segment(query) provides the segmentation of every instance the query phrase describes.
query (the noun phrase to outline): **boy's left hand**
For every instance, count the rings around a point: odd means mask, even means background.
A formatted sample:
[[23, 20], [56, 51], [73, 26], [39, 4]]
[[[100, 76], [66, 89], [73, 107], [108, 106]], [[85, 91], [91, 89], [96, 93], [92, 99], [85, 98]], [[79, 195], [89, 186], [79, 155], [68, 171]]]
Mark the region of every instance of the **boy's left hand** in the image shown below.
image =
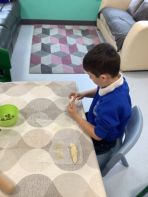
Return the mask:
[[74, 120], [75, 118], [78, 114], [77, 108], [74, 102], [72, 102], [67, 106], [67, 110], [70, 115]]

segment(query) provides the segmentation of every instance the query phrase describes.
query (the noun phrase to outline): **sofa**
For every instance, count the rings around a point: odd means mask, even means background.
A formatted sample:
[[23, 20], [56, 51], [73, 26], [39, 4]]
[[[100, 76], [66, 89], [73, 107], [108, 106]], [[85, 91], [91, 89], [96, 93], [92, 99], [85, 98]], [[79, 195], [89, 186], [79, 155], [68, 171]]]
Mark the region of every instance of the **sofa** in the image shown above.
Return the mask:
[[106, 42], [110, 43], [116, 48], [120, 55], [121, 59], [121, 70], [124, 71], [147, 70], [148, 70], [148, 42], [148, 0], [102, 0], [100, 8], [98, 14], [97, 23], [97, 27], [103, 36]]
[[20, 11], [20, 6], [18, 0], [0, 0], [0, 82], [11, 81], [11, 76], [10, 72], [11, 66], [10, 59], [16, 42], [20, 27], [21, 16]]
[[[15, 45], [19, 30], [20, 26], [21, 17], [20, 12], [20, 6], [18, 0], [10, 0], [10, 2], [6, 3], [0, 3], [0, 48], [3, 48], [8, 50], [9, 51], [9, 55], [11, 56], [13, 51], [14, 45]], [[2, 0], [1, 2], [3, 2]]]

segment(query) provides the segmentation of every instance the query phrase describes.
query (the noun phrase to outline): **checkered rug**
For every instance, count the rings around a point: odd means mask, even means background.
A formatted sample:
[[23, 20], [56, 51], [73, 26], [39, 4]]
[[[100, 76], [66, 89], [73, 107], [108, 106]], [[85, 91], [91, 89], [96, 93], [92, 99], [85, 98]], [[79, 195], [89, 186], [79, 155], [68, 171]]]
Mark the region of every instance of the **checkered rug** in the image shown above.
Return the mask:
[[34, 25], [34, 31], [32, 41], [32, 47], [30, 63], [30, 73], [33, 74], [73, 74], [84, 73], [82, 63], [84, 55], [94, 46], [99, 43], [99, 38], [96, 29], [96, 27], [92, 26], [74, 26], [54, 25]]

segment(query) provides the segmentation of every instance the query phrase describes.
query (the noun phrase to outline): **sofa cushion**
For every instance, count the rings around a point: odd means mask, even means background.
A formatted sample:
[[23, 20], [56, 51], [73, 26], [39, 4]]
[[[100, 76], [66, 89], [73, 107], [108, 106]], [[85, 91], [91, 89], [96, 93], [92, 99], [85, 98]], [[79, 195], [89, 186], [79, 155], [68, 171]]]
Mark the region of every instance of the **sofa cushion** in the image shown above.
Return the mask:
[[144, 0], [132, 0], [130, 3], [127, 11], [133, 16], [136, 11], [143, 1]]
[[135, 16], [133, 16], [136, 21], [144, 20], [148, 20], [148, 0], [144, 0], [143, 2], [137, 10], [134, 15]]
[[11, 39], [11, 32], [7, 29], [4, 27], [0, 26], [0, 48], [9, 48], [10, 47]]
[[9, 55], [11, 56], [13, 51], [14, 46], [16, 41], [19, 30], [21, 17], [20, 14], [20, 10], [19, 1], [17, 0], [11, 0], [11, 2], [9, 3], [1, 3], [0, 6], [0, 47], [3, 48], [7, 49], [9, 51]]
[[122, 48], [123, 42], [127, 34], [135, 22], [135, 21], [131, 15], [127, 12], [123, 10], [120, 9], [107, 7], [102, 9], [101, 12], [103, 15], [108, 25], [111, 32], [115, 38], [116, 43], [117, 45], [118, 51]]
[[0, 13], [0, 25], [5, 27], [11, 30], [11, 29], [16, 22], [18, 18], [20, 11], [19, 5], [18, 2], [14, 2], [16, 3], [12, 3], [4, 4], [5, 5], [1, 8]]
[[9, 3], [11, 1], [9, 0], [0, 0], [0, 3]]

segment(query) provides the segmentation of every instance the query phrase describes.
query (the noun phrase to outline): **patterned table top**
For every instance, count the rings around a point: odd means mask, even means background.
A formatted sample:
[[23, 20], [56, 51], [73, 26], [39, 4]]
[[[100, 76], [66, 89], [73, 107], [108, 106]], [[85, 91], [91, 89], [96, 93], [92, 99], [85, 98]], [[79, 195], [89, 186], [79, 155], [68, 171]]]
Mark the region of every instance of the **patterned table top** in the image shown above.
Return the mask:
[[[12, 127], [1, 127], [0, 136], [0, 170], [10, 177], [17, 185], [15, 193], [10, 197], [76, 197], [104, 197], [106, 196], [101, 176], [91, 139], [87, 136], [69, 116], [66, 111], [66, 107], [69, 101], [68, 96], [71, 91], [76, 91], [76, 86], [74, 82], [13, 82], [9, 83], [0, 83], [0, 105], [7, 104], [14, 104], [20, 109], [19, 119], [16, 125]], [[75, 144], [78, 151], [78, 159], [76, 163], [73, 162], [70, 152], [70, 144]], [[84, 116], [83, 108], [80, 102], [78, 106], [80, 113]], [[6, 195], [0, 192], [0, 197], [5, 197]]]

